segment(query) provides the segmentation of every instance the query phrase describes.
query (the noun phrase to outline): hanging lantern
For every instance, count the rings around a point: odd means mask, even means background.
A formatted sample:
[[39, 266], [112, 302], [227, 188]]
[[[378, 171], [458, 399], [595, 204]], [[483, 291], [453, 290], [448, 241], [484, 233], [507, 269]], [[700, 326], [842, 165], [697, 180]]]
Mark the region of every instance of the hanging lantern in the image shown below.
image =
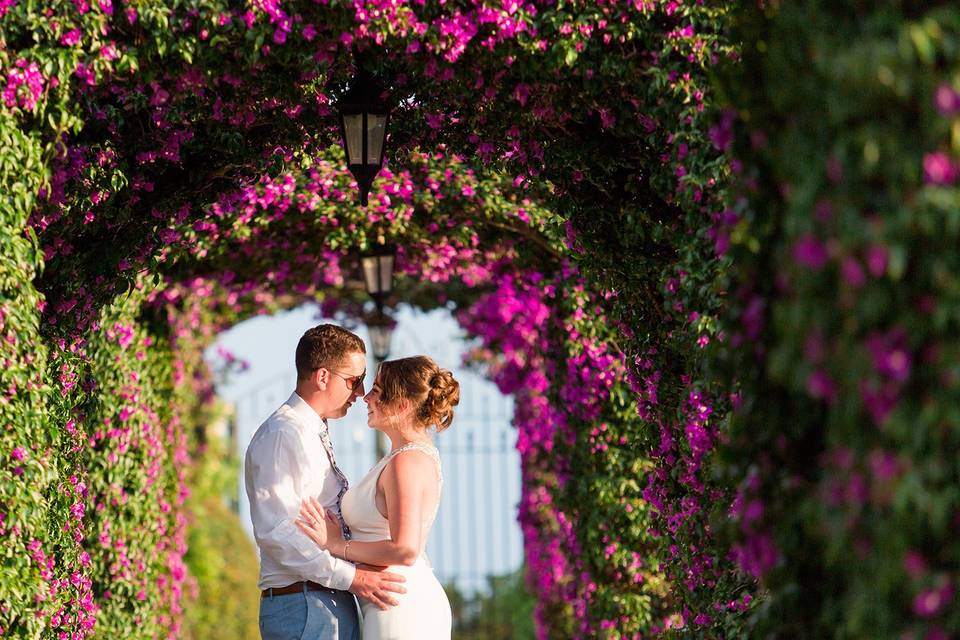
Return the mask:
[[347, 92], [340, 101], [338, 107], [341, 134], [349, 171], [353, 174], [358, 184], [361, 205], [366, 206], [368, 202], [368, 194], [374, 179], [382, 167], [390, 108], [384, 97], [385, 91], [363, 68], [357, 60], [358, 69]]

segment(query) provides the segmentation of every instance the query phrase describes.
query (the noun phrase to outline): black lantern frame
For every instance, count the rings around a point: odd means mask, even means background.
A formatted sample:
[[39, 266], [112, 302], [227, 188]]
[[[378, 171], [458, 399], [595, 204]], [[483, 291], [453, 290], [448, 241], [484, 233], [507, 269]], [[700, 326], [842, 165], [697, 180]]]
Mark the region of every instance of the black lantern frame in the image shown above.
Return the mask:
[[357, 71], [347, 91], [338, 103], [338, 115], [342, 142], [346, 156], [348, 169], [357, 181], [361, 205], [366, 206], [368, 202], [368, 195], [374, 179], [382, 167], [386, 146], [391, 107], [384, 97], [386, 93], [384, 89], [362, 66], [359, 55], [355, 50], [354, 54], [357, 64]]

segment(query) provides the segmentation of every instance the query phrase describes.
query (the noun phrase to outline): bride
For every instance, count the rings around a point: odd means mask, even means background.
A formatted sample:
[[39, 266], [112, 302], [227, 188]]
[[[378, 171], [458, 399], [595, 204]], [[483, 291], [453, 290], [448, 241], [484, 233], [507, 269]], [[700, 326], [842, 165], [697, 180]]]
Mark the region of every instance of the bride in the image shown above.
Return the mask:
[[442, 482], [439, 454], [431, 442], [428, 430], [434, 426], [438, 432], [450, 427], [453, 417], [453, 407], [459, 403], [459, 384], [448, 370], [442, 369], [429, 357], [418, 356], [381, 363], [372, 390], [363, 398], [368, 406], [368, 424], [389, 436], [393, 448], [355, 486], [351, 486], [342, 498], [341, 514], [351, 533], [351, 539], [345, 540], [336, 515], [324, 511], [314, 498], [304, 501], [298, 526], [320, 547], [349, 562], [385, 566], [406, 577], [407, 592], [397, 596], [400, 605], [382, 610], [369, 601], [361, 600], [363, 619], [363, 640], [448, 640], [451, 636], [451, 609], [445, 593], [424, 553], [424, 548], [439, 505]]

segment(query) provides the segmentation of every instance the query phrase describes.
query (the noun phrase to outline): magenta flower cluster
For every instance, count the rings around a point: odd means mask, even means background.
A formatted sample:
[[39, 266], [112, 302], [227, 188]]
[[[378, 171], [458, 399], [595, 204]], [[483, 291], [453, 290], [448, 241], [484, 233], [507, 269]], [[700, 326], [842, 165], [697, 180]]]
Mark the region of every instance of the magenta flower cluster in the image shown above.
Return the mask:
[[6, 72], [5, 82], [2, 92], [2, 100], [4, 105], [9, 108], [14, 108], [18, 107], [24, 110], [33, 111], [36, 107], [44, 90], [47, 80], [42, 74], [37, 63], [20, 57], [15, 63], [13, 68]]

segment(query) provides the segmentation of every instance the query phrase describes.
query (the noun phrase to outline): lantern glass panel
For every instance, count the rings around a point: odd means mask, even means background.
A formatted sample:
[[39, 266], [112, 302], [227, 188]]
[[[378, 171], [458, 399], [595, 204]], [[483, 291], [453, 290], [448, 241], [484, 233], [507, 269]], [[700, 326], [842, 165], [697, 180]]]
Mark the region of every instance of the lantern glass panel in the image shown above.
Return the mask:
[[394, 265], [394, 255], [389, 255], [379, 257], [381, 262], [380, 277], [380, 290], [386, 293], [390, 292], [392, 288]]
[[379, 165], [381, 157], [385, 135], [385, 130], [387, 119], [387, 114], [374, 114], [372, 113], [367, 115], [367, 163], [373, 165]]
[[373, 325], [368, 327], [373, 353], [376, 359], [382, 361], [389, 357], [392, 340], [393, 328], [388, 325]]
[[365, 283], [369, 294], [373, 295], [377, 295], [389, 293], [392, 289], [392, 281], [394, 266], [394, 255], [379, 255], [377, 256], [368, 256], [362, 258], [362, 266]]
[[362, 149], [363, 151], [363, 114], [344, 114], [343, 117], [346, 149], [348, 164], [356, 165], [363, 164]]

